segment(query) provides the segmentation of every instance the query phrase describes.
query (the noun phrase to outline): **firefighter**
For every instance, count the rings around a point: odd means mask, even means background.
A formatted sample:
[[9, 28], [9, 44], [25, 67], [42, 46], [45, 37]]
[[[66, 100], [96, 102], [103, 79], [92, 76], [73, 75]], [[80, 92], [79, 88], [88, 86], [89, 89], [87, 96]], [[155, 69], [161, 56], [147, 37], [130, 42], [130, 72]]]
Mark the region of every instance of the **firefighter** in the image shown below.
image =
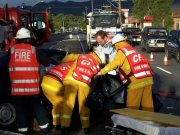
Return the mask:
[[[30, 44], [31, 40], [31, 35], [29, 30], [25, 28], [22, 28], [17, 31], [16, 38], [17, 42], [14, 46], [10, 48], [9, 52], [10, 56], [9, 68], [9, 72], [11, 83], [11, 92], [13, 103], [15, 107], [17, 119], [17, 124], [18, 130], [19, 132], [24, 134], [28, 133], [29, 121], [29, 116], [33, 109], [33, 111], [35, 116], [39, 124], [41, 130], [46, 133], [49, 131], [49, 121], [47, 116], [46, 111], [41, 103], [40, 97], [40, 93], [39, 82], [40, 81], [39, 68], [40, 67], [39, 63], [41, 63], [46, 66], [49, 66], [48, 57], [44, 57], [47, 55], [39, 55], [42, 54], [38, 52], [35, 47]], [[40, 60], [40, 56], [42, 57]]]
[[[95, 49], [102, 51], [105, 53], [107, 62], [108, 62], [112, 61], [115, 56], [117, 52], [115, 48], [112, 46], [112, 41], [111, 43], [112, 38], [109, 36], [108, 36], [107, 32], [103, 31], [104, 30], [99, 30], [95, 35], [96, 41], [98, 45]], [[116, 75], [116, 71], [114, 70], [107, 73], [111, 75]]]
[[69, 134], [69, 129], [71, 121], [71, 118], [76, 98], [76, 96], [78, 97], [79, 111], [82, 128], [83, 128], [85, 133], [89, 132], [89, 128], [90, 124], [89, 121], [89, 117], [90, 113], [89, 110], [90, 109], [85, 106], [85, 102], [89, 93], [90, 90], [91, 80], [95, 74], [99, 71], [100, 71], [100, 64], [104, 64], [105, 62], [105, 57], [104, 53], [96, 50], [97, 51], [92, 52], [88, 54], [71, 54], [65, 57], [62, 61], [62, 62], [75, 61], [64, 80], [63, 79], [64, 89], [64, 98], [62, 115], [61, 120], [61, 125], [63, 129], [63, 134]]
[[115, 47], [117, 51], [117, 53], [114, 59], [108, 64], [99, 72], [98, 72], [96, 76], [104, 75], [105, 74], [109, 71], [119, 68], [121, 80], [125, 83], [127, 81], [123, 75], [122, 74], [122, 70], [130, 80], [132, 82], [128, 85], [127, 90], [127, 97], [126, 106], [130, 108], [139, 109], [139, 108], [141, 104], [142, 109], [145, 110], [149, 111], [153, 111], [154, 107], [153, 108], [152, 91], [153, 80], [152, 75], [152, 70], [147, 60], [143, 55], [138, 52], [131, 46], [126, 42], [124, 37], [122, 35], [118, 34], [112, 39], [112, 43]]
[[43, 77], [41, 85], [42, 89], [44, 94], [47, 98], [52, 104], [53, 108], [52, 109], [53, 125], [55, 130], [59, 128], [60, 128], [60, 116], [61, 116], [64, 93], [63, 85], [62, 82], [68, 72], [70, 68], [73, 63], [74, 62], [68, 62], [66, 63], [60, 64], [55, 66], [48, 71]]
[[7, 38], [5, 38], [4, 42], [3, 40], [1, 47], [2, 45], [1, 49], [6, 51], [10, 50], [8, 49], [11, 48], [14, 44], [15, 46], [16, 40], [13, 36], [13, 32], [10, 28], [10, 30], [8, 30], [7, 34], [8, 34]]

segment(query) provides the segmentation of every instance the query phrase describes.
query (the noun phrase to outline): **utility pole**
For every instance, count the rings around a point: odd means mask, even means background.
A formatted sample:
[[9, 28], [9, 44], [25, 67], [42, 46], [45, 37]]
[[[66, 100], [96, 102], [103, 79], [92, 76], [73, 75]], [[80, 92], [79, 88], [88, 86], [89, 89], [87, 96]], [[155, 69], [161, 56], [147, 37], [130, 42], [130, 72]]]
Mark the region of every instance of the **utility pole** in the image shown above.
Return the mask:
[[92, 1], [92, 14], [93, 12], [93, 0]]
[[122, 21], [121, 16], [121, 0], [118, 0], [118, 9], [119, 17], [120, 27], [121, 25], [121, 19]]
[[87, 7], [85, 7], [85, 16], [87, 16]]

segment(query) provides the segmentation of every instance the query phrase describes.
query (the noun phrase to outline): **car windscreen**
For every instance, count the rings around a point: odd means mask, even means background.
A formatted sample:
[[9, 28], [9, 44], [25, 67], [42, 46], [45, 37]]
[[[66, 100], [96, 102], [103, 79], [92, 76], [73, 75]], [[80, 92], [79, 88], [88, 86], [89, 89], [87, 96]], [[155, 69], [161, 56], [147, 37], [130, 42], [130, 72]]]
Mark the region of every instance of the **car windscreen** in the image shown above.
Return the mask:
[[127, 28], [127, 33], [129, 33], [140, 34], [141, 32], [141, 30], [137, 28], [129, 28], [128, 30]]
[[92, 27], [95, 27], [93, 28], [97, 27], [101, 27], [105, 28], [110, 27], [116, 27], [117, 25], [118, 19], [118, 15], [114, 14], [108, 14], [110, 15], [106, 14], [104, 15], [100, 14], [102, 15], [96, 15], [92, 16]]
[[167, 36], [167, 31], [164, 29], [149, 29], [147, 34], [149, 35], [147, 36], [164, 36], [162, 37]]

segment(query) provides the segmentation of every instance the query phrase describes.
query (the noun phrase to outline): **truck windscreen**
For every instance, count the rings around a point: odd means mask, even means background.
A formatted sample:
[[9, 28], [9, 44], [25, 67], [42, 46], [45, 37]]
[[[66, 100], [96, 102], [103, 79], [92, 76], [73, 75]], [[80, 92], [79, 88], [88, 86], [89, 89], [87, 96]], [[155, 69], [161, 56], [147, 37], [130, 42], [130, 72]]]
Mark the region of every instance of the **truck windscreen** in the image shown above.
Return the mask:
[[92, 16], [92, 28], [101, 27], [105, 28], [108, 27], [116, 27], [117, 25], [118, 19], [118, 15], [114, 15], [110, 14], [111, 15], [96, 15]]

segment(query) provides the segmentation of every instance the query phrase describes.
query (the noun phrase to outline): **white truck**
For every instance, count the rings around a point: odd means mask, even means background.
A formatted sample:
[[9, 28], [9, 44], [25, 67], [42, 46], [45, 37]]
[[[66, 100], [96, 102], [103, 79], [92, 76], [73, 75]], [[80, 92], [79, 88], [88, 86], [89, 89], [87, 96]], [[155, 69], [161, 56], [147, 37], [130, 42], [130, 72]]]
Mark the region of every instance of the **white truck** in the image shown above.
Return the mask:
[[87, 40], [88, 48], [90, 49], [94, 46], [92, 45], [96, 45], [95, 35], [97, 31], [102, 30], [107, 32], [109, 36], [109, 38], [111, 38], [117, 34], [117, 33], [121, 32], [120, 24], [119, 20], [119, 16], [118, 12], [108, 11], [105, 11], [101, 12], [92, 12], [94, 13], [90, 12], [87, 16]]

